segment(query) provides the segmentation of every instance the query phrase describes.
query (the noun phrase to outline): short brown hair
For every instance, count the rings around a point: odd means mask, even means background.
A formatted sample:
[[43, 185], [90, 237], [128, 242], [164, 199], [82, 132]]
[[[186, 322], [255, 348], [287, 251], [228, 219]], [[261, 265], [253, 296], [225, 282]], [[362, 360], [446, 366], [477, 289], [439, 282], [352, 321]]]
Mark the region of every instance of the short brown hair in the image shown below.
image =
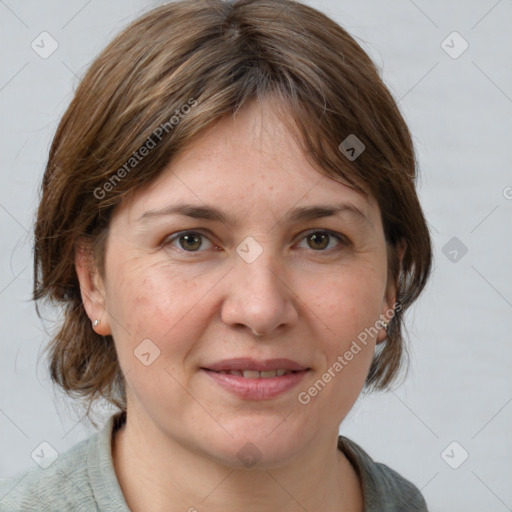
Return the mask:
[[[95, 334], [84, 309], [74, 263], [74, 252], [80, 240], [89, 239], [102, 272], [102, 255], [112, 212], [129, 193], [156, 178], [173, 157], [209, 125], [253, 101], [277, 98], [285, 120], [299, 141], [308, 159], [319, 171], [377, 199], [380, 208], [388, 250], [389, 278], [398, 283], [397, 298], [400, 305], [391, 321], [387, 340], [377, 348], [366, 382], [367, 389], [385, 389], [395, 380], [404, 356], [403, 313], [424, 289], [431, 267], [431, 240], [415, 188], [416, 164], [411, 135], [394, 101], [370, 58], [343, 28], [315, 9], [291, 0], [241, 0], [236, 2], [184, 0], [157, 7], [133, 22], [104, 49], [87, 71], [59, 125], [49, 153], [35, 229], [34, 271], [34, 299], [48, 298], [64, 307], [64, 321], [48, 347], [52, 379], [71, 395], [85, 399], [89, 407], [100, 396], [124, 410], [126, 405], [125, 385], [112, 338]], [[350, 135], [358, 137], [366, 149], [354, 160], [338, 147]], [[407, 250], [400, 266], [396, 248], [404, 240]], [[141, 159], [134, 157], [151, 146]]]

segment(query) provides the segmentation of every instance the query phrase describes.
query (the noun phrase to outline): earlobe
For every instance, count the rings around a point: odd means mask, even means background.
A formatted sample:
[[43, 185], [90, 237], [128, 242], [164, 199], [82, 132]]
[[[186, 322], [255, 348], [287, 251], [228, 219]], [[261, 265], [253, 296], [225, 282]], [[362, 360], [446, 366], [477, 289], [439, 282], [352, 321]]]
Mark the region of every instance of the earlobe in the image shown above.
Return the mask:
[[81, 296], [84, 307], [88, 316], [91, 321], [91, 325], [96, 333], [104, 336], [111, 335], [111, 331], [106, 310], [106, 304], [103, 281], [95, 264], [92, 255], [84, 243], [77, 245], [75, 252], [75, 268], [80, 285]]
[[377, 324], [381, 327], [377, 335], [376, 345], [382, 343], [387, 339], [389, 326], [388, 322], [385, 320], [380, 319]]

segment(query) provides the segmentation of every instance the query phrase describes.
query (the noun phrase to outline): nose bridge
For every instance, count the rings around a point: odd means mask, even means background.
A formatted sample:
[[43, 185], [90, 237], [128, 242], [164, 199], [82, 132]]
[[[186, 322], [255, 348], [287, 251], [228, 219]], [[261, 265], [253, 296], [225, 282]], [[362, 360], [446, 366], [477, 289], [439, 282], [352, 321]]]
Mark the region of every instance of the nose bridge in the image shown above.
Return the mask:
[[278, 259], [278, 255], [273, 252], [270, 244], [260, 244], [253, 239], [248, 241], [247, 239], [238, 246], [234, 269], [230, 274], [230, 282], [228, 295], [223, 306], [222, 315], [224, 322], [232, 325], [239, 324], [246, 326], [254, 333], [269, 334], [279, 326], [292, 323], [296, 320], [297, 316], [292, 299], [293, 295], [279, 274], [283, 267]]
[[235, 268], [237, 272], [252, 283], [257, 284], [259, 279], [264, 284], [269, 279], [273, 281], [277, 272], [282, 268], [282, 263], [280, 260], [279, 248], [275, 246], [275, 241], [268, 233], [262, 235], [248, 236], [241, 241], [236, 248]]
[[244, 260], [237, 262], [236, 267], [238, 271], [238, 275], [244, 283], [243, 289], [246, 289], [250, 294], [251, 290], [254, 295], [262, 296], [268, 293], [271, 298], [277, 299], [282, 293], [281, 287], [282, 283], [278, 277], [281, 266], [277, 263], [275, 258], [270, 254], [270, 250], [265, 250], [259, 257], [250, 263]]

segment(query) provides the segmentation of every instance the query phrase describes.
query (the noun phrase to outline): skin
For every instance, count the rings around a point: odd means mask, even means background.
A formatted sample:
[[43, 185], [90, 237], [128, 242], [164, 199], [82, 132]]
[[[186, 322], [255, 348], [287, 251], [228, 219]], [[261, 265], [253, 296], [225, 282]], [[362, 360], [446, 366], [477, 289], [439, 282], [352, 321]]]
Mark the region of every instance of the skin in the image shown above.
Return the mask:
[[[127, 423], [115, 436], [113, 460], [121, 487], [131, 511], [291, 511], [315, 510], [360, 512], [364, 509], [358, 476], [342, 452], [336, 449], [339, 425], [352, 407], [364, 385], [376, 344], [385, 340], [384, 328], [305, 406], [298, 401], [298, 394], [313, 385], [362, 332], [393, 307], [395, 287], [387, 281], [386, 245], [379, 208], [374, 200], [320, 174], [309, 164], [294, 139], [278, 119], [270, 101], [263, 105], [254, 103], [202, 133], [154, 181], [125, 200], [113, 215], [107, 240], [104, 273], [98, 272], [90, 256], [77, 249], [76, 264], [85, 308], [98, 333], [113, 336], [127, 388]], [[290, 358], [310, 369], [299, 385], [270, 400], [245, 400], [222, 388], [199, 368], [223, 359], [247, 356], [257, 359]], [[161, 210], [178, 202], [217, 207], [234, 221], [233, 225], [215, 220], [196, 219], [177, 214], [144, 216], [144, 212]], [[341, 203], [358, 208], [364, 217], [345, 210], [333, 216], [291, 223], [284, 217], [292, 209], [316, 205], [337, 205]], [[248, 236], [255, 238], [263, 252], [250, 264], [236, 253], [237, 246]], [[143, 339], [150, 339], [161, 353], [148, 367], [133, 354]], [[260, 457], [256, 465], [247, 469], [236, 454], [248, 441], [256, 447]], [[189, 229], [201, 235], [187, 244], [172, 235]], [[341, 237], [325, 236], [326, 229]]]

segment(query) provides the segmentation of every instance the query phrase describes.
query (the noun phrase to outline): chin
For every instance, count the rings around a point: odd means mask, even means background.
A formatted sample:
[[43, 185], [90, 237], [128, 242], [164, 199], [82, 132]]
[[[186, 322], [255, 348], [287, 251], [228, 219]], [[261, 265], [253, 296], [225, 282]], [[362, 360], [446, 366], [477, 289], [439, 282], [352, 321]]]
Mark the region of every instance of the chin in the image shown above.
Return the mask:
[[285, 420], [286, 414], [279, 417], [273, 414], [265, 418], [259, 417], [239, 418], [232, 422], [225, 423], [225, 427], [231, 436], [224, 430], [218, 430], [212, 435], [206, 448], [211, 456], [223, 465], [234, 468], [259, 469], [263, 470], [278, 467], [290, 461], [307, 442], [307, 437], [298, 424], [291, 424]]

